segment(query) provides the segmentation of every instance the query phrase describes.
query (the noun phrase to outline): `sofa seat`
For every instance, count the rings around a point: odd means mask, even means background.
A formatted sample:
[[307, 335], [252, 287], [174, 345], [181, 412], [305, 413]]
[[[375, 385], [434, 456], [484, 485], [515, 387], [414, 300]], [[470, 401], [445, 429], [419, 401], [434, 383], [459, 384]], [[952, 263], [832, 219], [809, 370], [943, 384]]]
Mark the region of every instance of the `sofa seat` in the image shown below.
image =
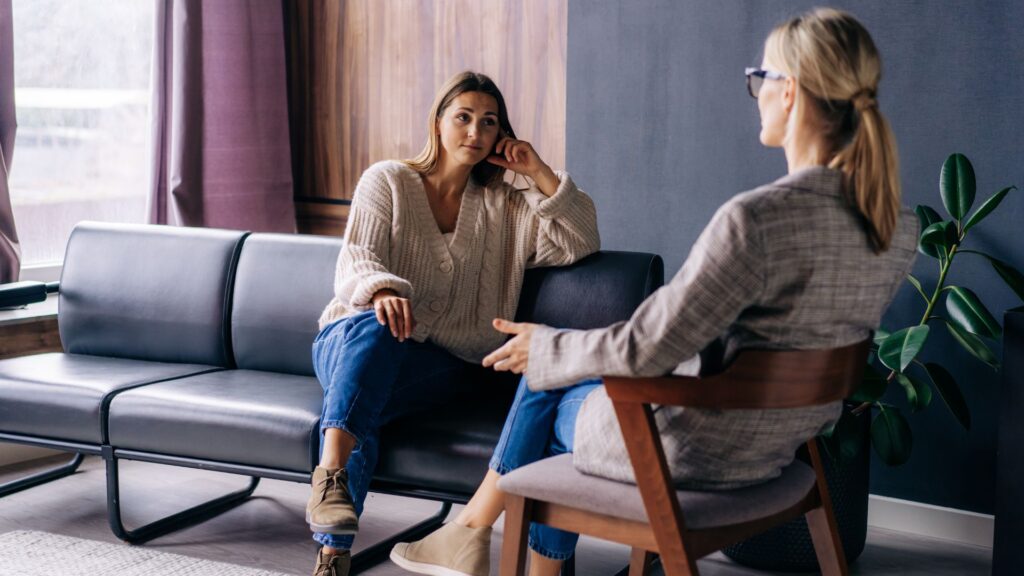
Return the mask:
[[380, 455], [374, 480], [386, 482], [393, 488], [415, 488], [471, 495], [483, 479], [487, 466], [500, 435], [512, 398], [503, 394], [497, 398], [454, 406], [442, 411], [412, 415], [390, 424], [382, 430]]
[[226, 370], [139, 388], [114, 397], [108, 415], [111, 446], [115, 448], [307, 473], [315, 466], [319, 447], [319, 425], [322, 401], [322, 389], [315, 377], [250, 370]]
[[100, 445], [105, 442], [102, 413], [110, 397], [118, 392], [138, 386], [197, 374], [219, 369], [208, 365], [168, 363], [120, 358], [60, 353], [48, 353], [0, 360], [0, 432]]

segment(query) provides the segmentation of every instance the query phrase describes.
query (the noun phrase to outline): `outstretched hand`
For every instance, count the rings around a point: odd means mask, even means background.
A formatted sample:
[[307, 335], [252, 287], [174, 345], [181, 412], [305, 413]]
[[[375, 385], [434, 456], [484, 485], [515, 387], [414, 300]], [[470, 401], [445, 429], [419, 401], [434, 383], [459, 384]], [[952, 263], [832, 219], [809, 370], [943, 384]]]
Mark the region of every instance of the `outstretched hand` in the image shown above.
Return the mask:
[[483, 359], [483, 367], [492, 367], [497, 371], [510, 371], [517, 374], [521, 374], [527, 371], [532, 333], [539, 325], [530, 323], [517, 323], [502, 319], [495, 319], [492, 323], [496, 330], [503, 333], [513, 335], [511, 339]]

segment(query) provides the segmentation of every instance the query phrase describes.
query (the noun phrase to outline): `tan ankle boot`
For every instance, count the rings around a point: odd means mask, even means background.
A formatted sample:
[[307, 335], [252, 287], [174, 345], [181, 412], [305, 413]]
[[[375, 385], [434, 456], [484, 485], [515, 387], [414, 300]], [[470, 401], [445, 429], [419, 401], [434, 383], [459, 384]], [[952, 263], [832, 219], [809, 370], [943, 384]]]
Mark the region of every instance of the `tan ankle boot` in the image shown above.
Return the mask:
[[471, 528], [459, 525], [452, 522], [445, 525], [421, 540], [410, 543], [399, 543], [393, 549], [389, 558], [401, 568], [416, 573], [434, 576], [488, 576], [490, 565], [490, 550], [491, 528]]
[[314, 471], [311, 484], [312, 492], [306, 508], [306, 520], [314, 532], [342, 535], [352, 535], [358, 531], [358, 519], [353, 505], [348, 487], [348, 476], [346, 469], [326, 469], [318, 466]]
[[321, 549], [318, 553], [316, 565], [314, 569], [313, 576], [348, 576], [350, 571], [351, 553], [347, 549], [336, 554], [327, 554]]

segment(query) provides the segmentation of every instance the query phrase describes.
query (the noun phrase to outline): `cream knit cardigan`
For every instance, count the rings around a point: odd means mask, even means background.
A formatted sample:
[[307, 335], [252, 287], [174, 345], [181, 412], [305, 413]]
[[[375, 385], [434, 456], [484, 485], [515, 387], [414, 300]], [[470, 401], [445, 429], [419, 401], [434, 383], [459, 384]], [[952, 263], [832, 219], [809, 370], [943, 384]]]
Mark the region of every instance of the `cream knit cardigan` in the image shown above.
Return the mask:
[[334, 285], [335, 295], [320, 317], [320, 328], [342, 318], [370, 309], [372, 295], [386, 287], [411, 300], [416, 326], [411, 337], [418, 342], [431, 341], [464, 360], [476, 363], [507, 339], [491, 327], [492, 318], [514, 318], [525, 270], [532, 267], [568, 265], [600, 249], [595, 207], [591, 199], [577, 188], [568, 174], [558, 173], [560, 185], [550, 198], [534, 187], [519, 191], [506, 183], [482, 188], [470, 180], [462, 196], [460, 212], [450, 247], [446, 242], [432, 214], [420, 174], [400, 161], [384, 161], [371, 166], [362, 176], [356, 188], [345, 233], [345, 242], [338, 257]]

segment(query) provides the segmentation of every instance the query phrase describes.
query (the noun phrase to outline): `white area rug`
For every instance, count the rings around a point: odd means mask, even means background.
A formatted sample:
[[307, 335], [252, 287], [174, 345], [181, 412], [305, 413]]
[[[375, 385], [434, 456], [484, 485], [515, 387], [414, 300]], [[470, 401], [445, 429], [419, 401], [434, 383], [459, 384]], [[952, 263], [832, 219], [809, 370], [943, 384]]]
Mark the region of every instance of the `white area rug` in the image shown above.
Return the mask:
[[111, 544], [34, 531], [16, 531], [0, 534], [0, 573], [4, 576], [49, 576], [70, 574], [91, 576], [288, 576], [277, 572], [271, 572], [151, 550], [146, 548], [124, 544]]

